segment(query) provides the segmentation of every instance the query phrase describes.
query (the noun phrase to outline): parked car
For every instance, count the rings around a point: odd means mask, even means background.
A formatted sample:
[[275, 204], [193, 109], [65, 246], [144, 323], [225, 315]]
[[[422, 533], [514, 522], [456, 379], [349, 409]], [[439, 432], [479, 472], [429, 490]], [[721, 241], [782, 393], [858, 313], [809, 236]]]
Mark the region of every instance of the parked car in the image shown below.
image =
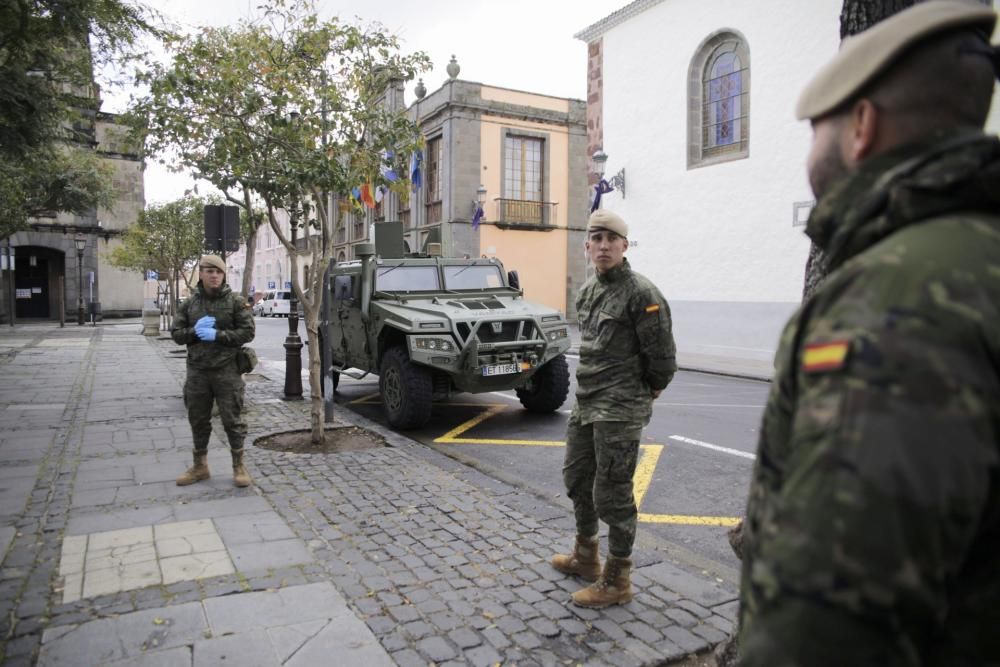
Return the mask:
[[291, 292], [282, 290], [271, 290], [266, 292], [258, 304], [258, 311], [261, 316], [288, 316], [290, 311]]

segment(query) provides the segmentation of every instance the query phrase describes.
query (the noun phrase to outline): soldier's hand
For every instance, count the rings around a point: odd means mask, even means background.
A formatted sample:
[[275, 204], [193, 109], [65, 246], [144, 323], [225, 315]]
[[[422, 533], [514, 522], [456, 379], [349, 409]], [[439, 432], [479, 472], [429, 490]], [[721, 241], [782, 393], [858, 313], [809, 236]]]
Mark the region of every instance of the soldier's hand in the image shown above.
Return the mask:
[[656, 390], [651, 390], [651, 396], [654, 400], [658, 398], [662, 393], [663, 389], [658, 389]]
[[205, 325], [200, 327], [196, 325], [195, 332], [199, 339], [209, 342], [217, 340], [216, 339], [217, 332], [213, 325]]
[[207, 327], [214, 328], [216, 320], [215, 316], [205, 315], [198, 320], [195, 324], [195, 328], [196, 330], [203, 327]]

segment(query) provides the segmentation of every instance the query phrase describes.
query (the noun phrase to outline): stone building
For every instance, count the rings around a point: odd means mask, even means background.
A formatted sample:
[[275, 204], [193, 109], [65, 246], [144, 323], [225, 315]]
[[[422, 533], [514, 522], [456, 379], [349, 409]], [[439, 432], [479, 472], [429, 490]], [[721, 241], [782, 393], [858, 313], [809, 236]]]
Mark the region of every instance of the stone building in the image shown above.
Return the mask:
[[[375, 209], [349, 211], [338, 220], [336, 258], [341, 261], [354, 257], [354, 246], [369, 239], [373, 226], [382, 221], [401, 220], [408, 248], [421, 251], [429, 241], [441, 243], [444, 256], [497, 257], [508, 270], [517, 270], [527, 298], [566, 311], [572, 311], [575, 295], [587, 272], [583, 250], [584, 232], [589, 212], [585, 116], [585, 102], [513, 90], [457, 79], [457, 64], [453, 60], [449, 79], [438, 90], [426, 95], [421, 81], [417, 86], [416, 99], [405, 112], [419, 125], [426, 143], [423, 153], [421, 186], [404, 201], [390, 191]], [[402, 82], [387, 91], [387, 105], [402, 109]], [[472, 223], [480, 196], [485, 216], [477, 226]]]
[[[138, 154], [124, 143], [125, 129], [117, 124], [115, 115], [99, 112], [100, 96], [94, 85], [93, 107], [85, 110], [75, 129], [84, 131], [92, 149], [113, 166], [116, 200], [110, 208], [100, 208], [82, 215], [55, 212], [49, 217], [31, 219], [29, 229], [13, 234], [9, 240], [14, 258], [14, 312], [18, 319], [36, 318], [54, 320], [59, 318], [61, 295], [67, 321], [75, 322], [81, 302], [89, 322], [92, 302], [100, 305], [94, 309], [96, 317], [139, 316], [143, 303], [143, 278], [139, 273], [122, 271], [109, 265], [108, 256], [121, 243], [120, 236], [125, 229], [136, 222], [145, 205], [142, 162]], [[0, 305], [4, 322], [8, 316], [10, 289], [4, 289]], [[5, 272], [4, 279], [8, 280], [11, 272]]]

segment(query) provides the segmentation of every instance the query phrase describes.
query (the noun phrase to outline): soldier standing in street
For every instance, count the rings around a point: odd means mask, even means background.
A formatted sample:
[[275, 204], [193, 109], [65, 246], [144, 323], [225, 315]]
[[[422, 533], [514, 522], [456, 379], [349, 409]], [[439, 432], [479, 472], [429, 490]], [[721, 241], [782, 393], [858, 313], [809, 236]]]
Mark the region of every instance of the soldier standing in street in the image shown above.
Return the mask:
[[1000, 338], [1000, 140], [982, 131], [993, 95], [999, 51], [987, 42], [996, 22], [996, 12], [975, 3], [932, 0], [906, 10], [845, 41], [839, 53], [809, 84], [798, 101], [797, 116], [813, 123], [813, 144], [807, 167], [817, 202], [806, 231], [824, 252], [830, 273], [787, 325], [776, 358], [775, 377], [764, 417], [746, 516], [741, 591], [740, 665], [889, 665], [962, 666], [1000, 664]]
[[[573, 554], [553, 556], [551, 563], [557, 570], [595, 583], [572, 595], [575, 604], [595, 608], [630, 602], [633, 596], [630, 577], [637, 516], [632, 480], [636, 468], [641, 432], [652, 415], [652, 402], [672, 380], [676, 367], [669, 306], [660, 291], [649, 280], [632, 271], [624, 255], [628, 246], [626, 221], [612, 212], [598, 209], [589, 217], [586, 250], [597, 272], [581, 289], [577, 302], [581, 334], [580, 358], [577, 373], [577, 400], [569, 421], [563, 475], [568, 494], [574, 505], [577, 533]], [[609, 555], [602, 571], [599, 559], [598, 522], [600, 518], [609, 526]]]
[[225, 281], [226, 264], [219, 256], [207, 255], [201, 258], [199, 265], [199, 282], [195, 294], [180, 306], [171, 331], [172, 338], [178, 344], [187, 345], [187, 375], [184, 388], [184, 398], [194, 442], [194, 465], [175, 481], [180, 486], [192, 484], [210, 477], [206, 459], [211, 430], [211, 414], [214, 400], [227, 434], [231, 451], [235, 486], [247, 487], [252, 482], [243, 462], [243, 449], [247, 426], [242, 414], [244, 399], [244, 383], [235, 358], [241, 346], [253, 340], [255, 331], [254, 319], [243, 298], [232, 291]]

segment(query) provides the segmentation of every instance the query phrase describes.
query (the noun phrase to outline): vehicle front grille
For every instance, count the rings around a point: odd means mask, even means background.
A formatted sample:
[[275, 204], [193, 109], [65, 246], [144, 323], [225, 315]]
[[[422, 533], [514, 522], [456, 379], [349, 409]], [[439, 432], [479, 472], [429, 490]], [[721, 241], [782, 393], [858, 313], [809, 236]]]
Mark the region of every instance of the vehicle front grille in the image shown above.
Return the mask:
[[[485, 321], [481, 323], [477, 331], [477, 339], [480, 344], [487, 344], [503, 342], [530, 341], [537, 338], [536, 330], [534, 322], [530, 320], [512, 320], [498, 322], [500, 331], [494, 331], [494, 321]], [[468, 341], [472, 330], [472, 324], [462, 322], [457, 325], [457, 329], [460, 336], [464, 341]]]

